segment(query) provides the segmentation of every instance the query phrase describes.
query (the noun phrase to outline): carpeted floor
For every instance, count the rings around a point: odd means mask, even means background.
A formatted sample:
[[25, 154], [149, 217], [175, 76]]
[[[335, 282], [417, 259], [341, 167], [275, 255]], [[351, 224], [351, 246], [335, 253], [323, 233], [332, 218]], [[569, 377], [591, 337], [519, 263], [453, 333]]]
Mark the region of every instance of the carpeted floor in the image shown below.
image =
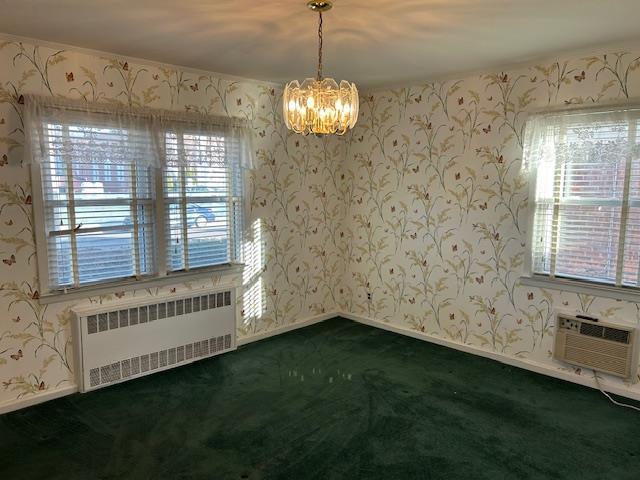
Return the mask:
[[640, 479], [640, 413], [613, 406], [599, 392], [442, 347], [343, 320], [337, 319], [239, 348], [237, 352], [87, 394], [77, 394], [0, 417], [0, 478], [5, 479], [295, 479], [402, 479]]

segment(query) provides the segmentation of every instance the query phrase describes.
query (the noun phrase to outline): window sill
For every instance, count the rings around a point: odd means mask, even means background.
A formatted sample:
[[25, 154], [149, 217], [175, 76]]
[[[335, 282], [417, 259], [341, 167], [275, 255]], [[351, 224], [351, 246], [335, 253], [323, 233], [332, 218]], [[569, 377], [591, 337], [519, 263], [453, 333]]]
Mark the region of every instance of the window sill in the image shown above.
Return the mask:
[[530, 276], [520, 276], [520, 285], [559, 290], [581, 294], [585, 294], [598, 297], [603, 297], [633, 302], [640, 302], [640, 290], [632, 287], [621, 287], [585, 282], [577, 280], [557, 278], [552, 278], [540, 275], [534, 275]]
[[207, 277], [223, 275], [230, 275], [242, 273], [245, 264], [235, 263], [229, 263], [199, 270], [175, 273], [162, 277], [145, 278], [138, 280], [129, 280], [112, 282], [107, 284], [103, 284], [81, 287], [64, 291], [60, 290], [40, 295], [39, 303], [44, 304], [56, 303], [80, 299], [85, 299], [89, 297], [112, 294], [118, 292], [138, 290], [173, 285]]

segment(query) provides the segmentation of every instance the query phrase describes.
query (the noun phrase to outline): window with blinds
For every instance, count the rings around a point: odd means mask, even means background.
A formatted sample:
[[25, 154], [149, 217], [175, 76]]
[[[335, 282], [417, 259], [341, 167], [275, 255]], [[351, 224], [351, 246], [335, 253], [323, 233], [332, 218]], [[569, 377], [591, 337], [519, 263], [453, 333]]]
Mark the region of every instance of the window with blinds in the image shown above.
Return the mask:
[[528, 137], [531, 143], [524, 148], [530, 155], [524, 161], [533, 163], [535, 168], [535, 198], [531, 252], [531, 269], [534, 274], [626, 287], [639, 287], [640, 280], [640, 110], [625, 109], [618, 111], [594, 111], [549, 115], [533, 129], [538, 131]]
[[193, 132], [167, 132], [165, 137], [167, 161], [163, 174], [167, 253], [166, 258], [168, 271], [177, 271], [228, 263], [238, 256], [236, 240], [240, 238], [242, 185], [237, 162], [229, 161], [237, 157], [238, 141], [220, 136], [204, 135]]
[[45, 293], [107, 283], [116, 285], [135, 279], [153, 278], [240, 261], [242, 230], [243, 190], [240, 160], [243, 140], [216, 126], [203, 126], [201, 132], [196, 125], [178, 121], [152, 124], [151, 120], [136, 116], [126, 127], [106, 114], [98, 113], [87, 116], [85, 123], [78, 119], [86, 115], [72, 110], [52, 113], [48, 110], [29, 124], [33, 154], [38, 156], [36, 180], [42, 184], [42, 193], [33, 204], [45, 228], [37, 228], [40, 275], [48, 279], [41, 287]]
[[[133, 277], [147, 276], [154, 273], [154, 188], [153, 173], [149, 167], [138, 166], [135, 160], [139, 143], [146, 140], [134, 131], [115, 128], [45, 123], [42, 132], [48, 155], [41, 165], [41, 173], [43, 189], [42, 201], [48, 259], [49, 288], [62, 289]], [[120, 148], [126, 143], [131, 154], [130, 160], [115, 158], [115, 144]], [[87, 149], [82, 147], [89, 141], [95, 148]]]

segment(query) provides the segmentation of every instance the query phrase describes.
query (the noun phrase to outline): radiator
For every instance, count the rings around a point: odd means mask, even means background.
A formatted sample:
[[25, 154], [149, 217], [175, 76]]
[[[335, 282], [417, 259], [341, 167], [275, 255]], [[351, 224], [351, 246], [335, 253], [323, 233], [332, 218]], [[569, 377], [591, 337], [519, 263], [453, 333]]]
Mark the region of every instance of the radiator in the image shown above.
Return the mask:
[[80, 391], [85, 392], [189, 363], [236, 349], [235, 288], [228, 286], [213, 290], [195, 290], [161, 297], [148, 297], [128, 302], [74, 308], [74, 337], [77, 378]]

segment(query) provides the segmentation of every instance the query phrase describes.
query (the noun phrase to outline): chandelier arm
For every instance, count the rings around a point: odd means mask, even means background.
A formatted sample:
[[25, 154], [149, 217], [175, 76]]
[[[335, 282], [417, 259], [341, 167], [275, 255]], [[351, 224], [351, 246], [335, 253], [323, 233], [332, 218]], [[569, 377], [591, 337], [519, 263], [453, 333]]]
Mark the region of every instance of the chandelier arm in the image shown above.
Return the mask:
[[322, 80], [322, 58], [323, 36], [322, 28], [323, 22], [322, 11], [319, 11], [319, 16], [318, 39], [318, 61], [317, 80]]

